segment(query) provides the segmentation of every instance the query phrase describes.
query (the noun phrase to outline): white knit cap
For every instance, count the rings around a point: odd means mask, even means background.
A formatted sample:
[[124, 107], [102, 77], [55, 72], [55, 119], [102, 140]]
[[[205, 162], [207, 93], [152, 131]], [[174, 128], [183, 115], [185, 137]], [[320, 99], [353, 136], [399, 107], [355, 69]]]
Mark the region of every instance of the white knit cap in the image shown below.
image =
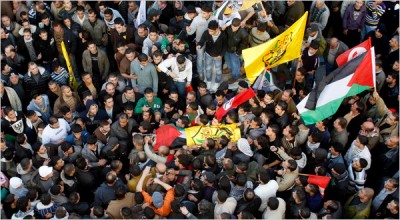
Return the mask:
[[249, 142], [244, 138], [240, 138], [237, 143], [238, 147], [239, 150], [246, 155], [251, 157], [252, 155], [253, 157], [253, 152], [252, 152]]

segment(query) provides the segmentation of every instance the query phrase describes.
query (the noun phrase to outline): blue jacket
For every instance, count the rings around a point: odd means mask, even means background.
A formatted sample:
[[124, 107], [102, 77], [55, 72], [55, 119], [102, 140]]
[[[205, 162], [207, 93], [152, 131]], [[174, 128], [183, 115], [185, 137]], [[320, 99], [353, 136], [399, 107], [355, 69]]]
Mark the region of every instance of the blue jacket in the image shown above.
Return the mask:
[[[72, 133], [70, 134], [65, 138], [65, 142], [67, 142], [71, 144], [72, 145], [77, 145], [74, 139], [74, 137]], [[83, 147], [84, 144], [86, 144], [86, 140], [89, 135], [89, 133], [85, 130], [83, 130], [82, 133], [82, 141], [83, 143], [81, 147]]]

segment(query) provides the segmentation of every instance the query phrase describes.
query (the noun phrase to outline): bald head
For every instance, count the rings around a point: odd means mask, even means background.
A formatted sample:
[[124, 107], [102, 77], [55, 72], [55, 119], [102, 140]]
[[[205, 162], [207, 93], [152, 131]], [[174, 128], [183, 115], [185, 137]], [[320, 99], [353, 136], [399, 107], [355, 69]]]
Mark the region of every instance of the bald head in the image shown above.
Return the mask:
[[373, 198], [374, 194], [374, 190], [371, 188], [367, 187], [363, 189], [361, 190], [363, 190], [365, 195], [368, 199], [369, 200]]
[[160, 146], [159, 149], [159, 154], [163, 156], [167, 156], [169, 153], [169, 148], [165, 146]]
[[156, 169], [158, 173], [165, 173], [167, 168], [165, 164], [163, 163], [157, 163], [156, 165]]

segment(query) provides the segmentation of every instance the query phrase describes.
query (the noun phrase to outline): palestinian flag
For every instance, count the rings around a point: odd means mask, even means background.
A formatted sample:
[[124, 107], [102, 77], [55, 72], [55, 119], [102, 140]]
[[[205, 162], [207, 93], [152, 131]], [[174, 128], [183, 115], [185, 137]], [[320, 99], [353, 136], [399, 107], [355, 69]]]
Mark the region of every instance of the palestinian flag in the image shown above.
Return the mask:
[[351, 60], [323, 78], [321, 82], [317, 84], [307, 97], [302, 100], [297, 106], [297, 108], [303, 120], [306, 125], [314, 124], [336, 113], [344, 98], [358, 94], [372, 87], [375, 87], [375, 52], [373, 47], [368, 52], [360, 55]]

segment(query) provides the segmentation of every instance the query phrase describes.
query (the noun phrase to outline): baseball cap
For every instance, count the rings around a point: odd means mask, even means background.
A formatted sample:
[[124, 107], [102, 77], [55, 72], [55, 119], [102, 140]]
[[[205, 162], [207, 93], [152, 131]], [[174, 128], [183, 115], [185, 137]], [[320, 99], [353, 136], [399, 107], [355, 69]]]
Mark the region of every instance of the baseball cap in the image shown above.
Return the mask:
[[311, 25], [307, 30], [307, 34], [308, 33], [314, 32], [319, 30], [318, 25], [314, 23], [312, 24]]
[[160, 192], [154, 192], [152, 195], [152, 201], [153, 205], [157, 208], [161, 208], [163, 205], [163, 197]]
[[249, 142], [246, 140], [248, 139], [240, 138], [237, 143], [238, 149], [244, 154], [251, 157], [252, 155], [253, 157], [253, 153], [250, 146]]

